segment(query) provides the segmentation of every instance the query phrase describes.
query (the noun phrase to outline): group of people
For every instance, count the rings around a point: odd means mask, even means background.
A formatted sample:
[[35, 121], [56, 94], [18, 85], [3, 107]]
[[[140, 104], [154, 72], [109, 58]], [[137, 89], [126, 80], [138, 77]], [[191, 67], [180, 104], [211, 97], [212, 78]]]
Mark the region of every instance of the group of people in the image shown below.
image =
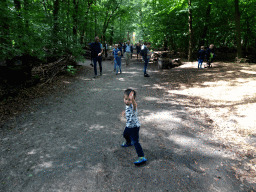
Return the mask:
[[[112, 52], [114, 57], [114, 73], [115, 71], [117, 76], [119, 70], [120, 74], [122, 73], [121, 68], [121, 59], [124, 55], [126, 62], [126, 64], [127, 68], [130, 64], [130, 61], [132, 57], [133, 51], [133, 45], [129, 43], [131, 42], [127, 40], [127, 43], [121, 44], [122, 43], [116, 44], [115, 43], [114, 48]], [[90, 47], [91, 51], [91, 57], [93, 61], [94, 65], [94, 78], [97, 78], [97, 61], [99, 64], [100, 72], [100, 76], [102, 76], [102, 57], [103, 53], [105, 53], [105, 57], [107, 57], [107, 53], [108, 47], [107, 43], [105, 41], [104, 48], [102, 45], [99, 41], [99, 37], [97, 35], [95, 38], [95, 42], [91, 43]], [[143, 50], [144, 55], [142, 55], [144, 62], [144, 68], [143, 73], [144, 71], [144, 77], [149, 77], [149, 76], [146, 72], [147, 66], [150, 58], [152, 54], [149, 50], [151, 44], [145, 42], [141, 47], [139, 42], [136, 46], [137, 52], [137, 60], [139, 55]]]
[[199, 51], [197, 56], [198, 64], [198, 69], [201, 68], [202, 68], [202, 64], [205, 58], [206, 58], [207, 64], [206, 68], [207, 67], [211, 67], [211, 62], [212, 64], [213, 60], [216, 56], [214, 50], [214, 46], [212, 43], [206, 51], [205, 50], [204, 46], [201, 46], [201, 50]]

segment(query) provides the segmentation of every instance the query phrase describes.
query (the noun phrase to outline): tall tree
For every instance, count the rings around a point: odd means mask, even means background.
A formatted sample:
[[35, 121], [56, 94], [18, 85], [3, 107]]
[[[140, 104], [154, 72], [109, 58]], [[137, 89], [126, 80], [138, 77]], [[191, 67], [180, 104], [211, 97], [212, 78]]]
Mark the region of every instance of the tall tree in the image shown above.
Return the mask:
[[240, 20], [241, 15], [239, 9], [239, 0], [236, 0], [234, 1], [235, 5], [235, 15], [236, 31], [236, 36], [237, 52], [237, 57], [240, 58], [242, 57], [241, 39], [241, 35]]
[[73, 0], [74, 7], [73, 16], [73, 35], [76, 36], [77, 34], [78, 16], [77, 17], [78, 11], [78, 5], [79, 1], [77, 0]]
[[111, 23], [114, 18], [115, 20], [116, 13], [118, 9], [120, 4], [117, 1], [113, 0], [115, 1], [110, 1], [105, 3], [103, 8], [106, 10], [104, 16], [103, 31], [102, 29], [103, 39], [101, 40], [105, 41], [106, 37], [106, 32], [110, 23]]
[[[10, 24], [8, 16], [8, 7], [7, 0], [3, 0], [0, 5], [0, 10], [2, 14], [0, 14], [0, 18], [2, 23], [0, 26], [0, 45], [2, 45], [2, 49], [4, 47], [11, 47], [11, 43], [10, 34], [9, 27], [10, 29]], [[2, 57], [2, 52], [1, 55]], [[3, 56], [2, 58], [4, 58]]]
[[188, 56], [188, 61], [192, 61], [192, 48], [193, 50], [192, 44], [193, 38], [192, 34], [193, 36], [192, 31], [192, 13], [191, 4], [191, 0], [188, 0], [188, 7], [189, 5], [188, 13], [189, 17], [188, 18], [189, 34], [189, 41]]
[[199, 46], [203, 46], [205, 43], [205, 41], [207, 33], [209, 22], [210, 18], [211, 8], [212, 3], [211, 0], [208, 2], [208, 4], [205, 15], [205, 19], [204, 26], [202, 31], [203, 31], [199, 41]]
[[55, 0], [54, 3], [53, 16], [54, 20], [53, 29], [53, 40], [54, 44], [56, 44], [58, 40], [59, 23], [59, 8], [60, 10], [59, 0]]

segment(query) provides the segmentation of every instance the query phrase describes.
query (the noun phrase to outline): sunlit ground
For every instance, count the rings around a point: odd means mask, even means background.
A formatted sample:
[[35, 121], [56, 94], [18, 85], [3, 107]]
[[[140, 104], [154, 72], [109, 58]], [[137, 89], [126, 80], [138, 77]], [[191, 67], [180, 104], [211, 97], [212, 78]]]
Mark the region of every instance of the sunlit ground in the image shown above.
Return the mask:
[[[213, 68], [207, 69], [197, 69], [197, 62], [187, 62], [180, 66], [172, 69], [172, 74], [166, 73], [162, 83], [153, 85], [153, 89], [158, 89], [165, 90], [166, 94], [166, 98], [171, 98], [175, 97], [175, 101], [183, 104], [188, 107], [191, 112], [200, 112], [201, 118], [206, 118], [210, 119], [213, 126], [212, 132], [215, 139], [222, 140], [227, 146], [234, 147], [237, 152], [237, 157], [247, 159], [247, 157], [251, 157], [252, 159], [249, 164], [245, 165], [251, 167], [251, 172], [256, 170], [255, 163], [256, 147], [255, 143], [251, 139], [255, 138], [256, 134], [256, 69], [255, 65], [228, 63], [217, 63], [213, 64]], [[148, 100], [154, 100], [154, 98], [147, 97]], [[256, 180], [254, 176], [254, 183]]]

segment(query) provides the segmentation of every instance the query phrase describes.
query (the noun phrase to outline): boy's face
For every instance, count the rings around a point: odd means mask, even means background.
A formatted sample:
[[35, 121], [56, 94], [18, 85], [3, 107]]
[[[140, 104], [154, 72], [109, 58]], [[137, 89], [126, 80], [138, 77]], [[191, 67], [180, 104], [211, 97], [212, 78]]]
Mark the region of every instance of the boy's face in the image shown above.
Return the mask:
[[132, 100], [130, 99], [128, 95], [124, 95], [124, 103], [129, 106], [130, 105], [132, 104]]
[[117, 49], [117, 45], [115, 45], [114, 48]]

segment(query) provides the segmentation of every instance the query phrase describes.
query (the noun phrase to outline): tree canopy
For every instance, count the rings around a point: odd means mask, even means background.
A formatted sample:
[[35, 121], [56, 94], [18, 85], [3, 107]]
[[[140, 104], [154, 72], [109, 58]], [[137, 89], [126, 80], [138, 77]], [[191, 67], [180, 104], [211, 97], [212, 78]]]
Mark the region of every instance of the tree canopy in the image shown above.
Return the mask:
[[[1, 15], [0, 35], [1, 59], [2, 60], [26, 53], [37, 56], [39, 58], [45, 58], [45, 53], [42, 48], [53, 49], [55, 54], [60, 56], [69, 51], [78, 58], [84, 52], [82, 48], [89, 42], [94, 40], [95, 34], [101, 38], [101, 42], [106, 41], [111, 44], [125, 41], [129, 39], [134, 43], [140, 41], [148, 41], [152, 43], [153, 48], [158, 48], [164, 46], [172, 50], [179, 50], [188, 51], [191, 36], [191, 48], [196, 51], [202, 45], [214, 44], [218, 47], [224, 46], [229, 47], [237, 47], [240, 40], [243, 48], [255, 47], [256, 43], [256, 20], [255, 11], [256, 5], [255, 0], [228, 0], [224, 1], [220, 0], [187, 0], [116, 0], [2, 0], [0, 3]], [[191, 30], [189, 30], [189, 12], [190, 10]]]

